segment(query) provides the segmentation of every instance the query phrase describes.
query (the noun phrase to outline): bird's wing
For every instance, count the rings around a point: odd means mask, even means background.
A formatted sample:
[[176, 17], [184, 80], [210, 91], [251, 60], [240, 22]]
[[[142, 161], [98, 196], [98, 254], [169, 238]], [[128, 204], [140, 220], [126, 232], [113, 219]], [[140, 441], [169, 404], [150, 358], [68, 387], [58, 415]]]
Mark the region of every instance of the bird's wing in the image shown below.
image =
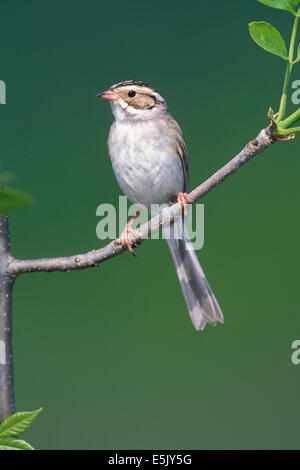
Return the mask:
[[168, 124], [168, 131], [173, 134], [172, 139], [173, 145], [175, 150], [181, 161], [184, 175], [184, 192], [189, 192], [189, 173], [188, 158], [186, 146], [183, 137], [180, 127], [176, 121], [172, 118], [170, 118]]

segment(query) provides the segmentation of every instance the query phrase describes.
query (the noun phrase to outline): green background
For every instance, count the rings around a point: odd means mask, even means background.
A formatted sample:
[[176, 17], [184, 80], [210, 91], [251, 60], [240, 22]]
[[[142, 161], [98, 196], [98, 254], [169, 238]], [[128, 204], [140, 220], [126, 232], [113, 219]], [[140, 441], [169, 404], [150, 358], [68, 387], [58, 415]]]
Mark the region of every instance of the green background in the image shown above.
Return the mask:
[[[225, 314], [225, 324], [195, 332], [189, 318], [165, 241], [145, 241], [136, 259], [126, 253], [94, 269], [79, 272], [26, 275], [17, 280], [14, 290], [14, 349], [17, 411], [45, 408], [25, 437], [38, 449], [182, 449], [299, 448], [299, 367], [291, 363], [291, 341], [300, 338], [299, 321], [299, 137], [293, 142], [277, 143], [201, 200], [205, 203], [205, 245], [198, 256]], [[95, 95], [115, 82], [131, 79], [146, 81], [160, 91], [183, 130], [190, 157], [191, 189], [197, 185], [232, 157], [267, 124], [267, 107], [277, 108], [284, 74], [284, 61], [259, 49], [250, 38], [247, 24], [253, 20], [267, 20], [279, 28], [286, 39], [291, 35], [292, 15], [265, 7], [254, 0], [206, 1], [101, 2], [97, 0], [1, 1], [0, 78], [7, 84], [7, 105], [0, 105], [1, 127], [0, 151], [3, 167], [17, 175], [16, 186], [34, 195], [37, 203], [32, 209], [10, 216], [13, 255], [22, 258], [49, 257], [84, 252], [106, 244], [96, 238], [96, 207], [103, 202], [117, 203], [120, 193], [107, 156], [106, 141], [112, 118], [109, 106]], [[300, 78], [300, 66], [295, 68], [293, 79]]]

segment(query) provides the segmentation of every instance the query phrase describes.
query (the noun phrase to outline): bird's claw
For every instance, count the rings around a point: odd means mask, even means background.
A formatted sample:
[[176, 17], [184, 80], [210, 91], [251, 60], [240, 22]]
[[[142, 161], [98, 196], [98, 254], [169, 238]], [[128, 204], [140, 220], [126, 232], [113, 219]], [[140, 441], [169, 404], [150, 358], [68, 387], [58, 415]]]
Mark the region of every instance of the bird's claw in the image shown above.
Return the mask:
[[188, 194], [183, 192], [182, 192], [176, 195], [177, 202], [179, 206], [184, 213], [185, 217], [187, 214], [187, 206], [188, 204], [192, 204], [192, 202]]
[[132, 255], [136, 257], [137, 256], [132, 248], [136, 248], [139, 244], [138, 242], [130, 242], [129, 237], [129, 233], [131, 233], [137, 237], [139, 238], [140, 236], [140, 231], [139, 229], [133, 230], [132, 227], [133, 222], [140, 213], [138, 210], [135, 215], [129, 221], [126, 225], [124, 230], [121, 235], [118, 241], [119, 244], [123, 246], [126, 245], [128, 250]]

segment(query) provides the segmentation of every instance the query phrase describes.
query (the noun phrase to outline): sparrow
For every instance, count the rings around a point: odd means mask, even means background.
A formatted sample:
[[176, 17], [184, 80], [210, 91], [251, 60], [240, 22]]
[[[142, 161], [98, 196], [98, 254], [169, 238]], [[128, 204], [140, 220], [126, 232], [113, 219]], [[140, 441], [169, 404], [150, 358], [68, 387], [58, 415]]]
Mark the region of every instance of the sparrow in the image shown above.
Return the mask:
[[[151, 204], [172, 203], [175, 199], [183, 207], [190, 202], [188, 197], [189, 173], [187, 152], [181, 129], [170, 113], [166, 102], [158, 91], [144, 82], [128, 80], [116, 84], [96, 95], [110, 102], [113, 115], [115, 120], [111, 126], [108, 139], [108, 152], [117, 181], [121, 189], [131, 202], [137, 204], [142, 204], [150, 210]], [[197, 330], [203, 330], [207, 323], [215, 325], [219, 322], [223, 323], [223, 316], [219, 305], [208, 283], [194, 250], [186, 227], [184, 226], [182, 238], [174, 238], [174, 229], [167, 240], [192, 322]]]

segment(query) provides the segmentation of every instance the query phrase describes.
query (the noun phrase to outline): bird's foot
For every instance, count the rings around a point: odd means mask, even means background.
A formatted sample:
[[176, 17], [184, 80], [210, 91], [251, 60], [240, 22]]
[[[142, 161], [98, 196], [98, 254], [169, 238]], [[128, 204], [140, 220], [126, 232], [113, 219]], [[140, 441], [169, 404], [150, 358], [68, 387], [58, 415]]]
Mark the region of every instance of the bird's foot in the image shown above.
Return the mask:
[[136, 230], [132, 229], [132, 225], [135, 219], [140, 215], [140, 211], [137, 211], [135, 215], [129, 221], [126, 225], [125, 228], [120, 237], [119, 242], [120, 245], [126, 245], [129, 252], [134, 256], [136, 256], [136, 255], [133, 250], [137, 245], [138, 247], [138, 243], [129, 241], [129, 233], [131, 233], [135, 235], [140, 235], [140, 233], [139, 229]]
[[176, 199], [175, 199], [179, 205], [179, 206], [184, 213], [185, 217], [187, 214], [187, 208], [188, 204], [192, 204], [192, 202], [188, 194], [183, 192], [181, 192], [176, 195]]

